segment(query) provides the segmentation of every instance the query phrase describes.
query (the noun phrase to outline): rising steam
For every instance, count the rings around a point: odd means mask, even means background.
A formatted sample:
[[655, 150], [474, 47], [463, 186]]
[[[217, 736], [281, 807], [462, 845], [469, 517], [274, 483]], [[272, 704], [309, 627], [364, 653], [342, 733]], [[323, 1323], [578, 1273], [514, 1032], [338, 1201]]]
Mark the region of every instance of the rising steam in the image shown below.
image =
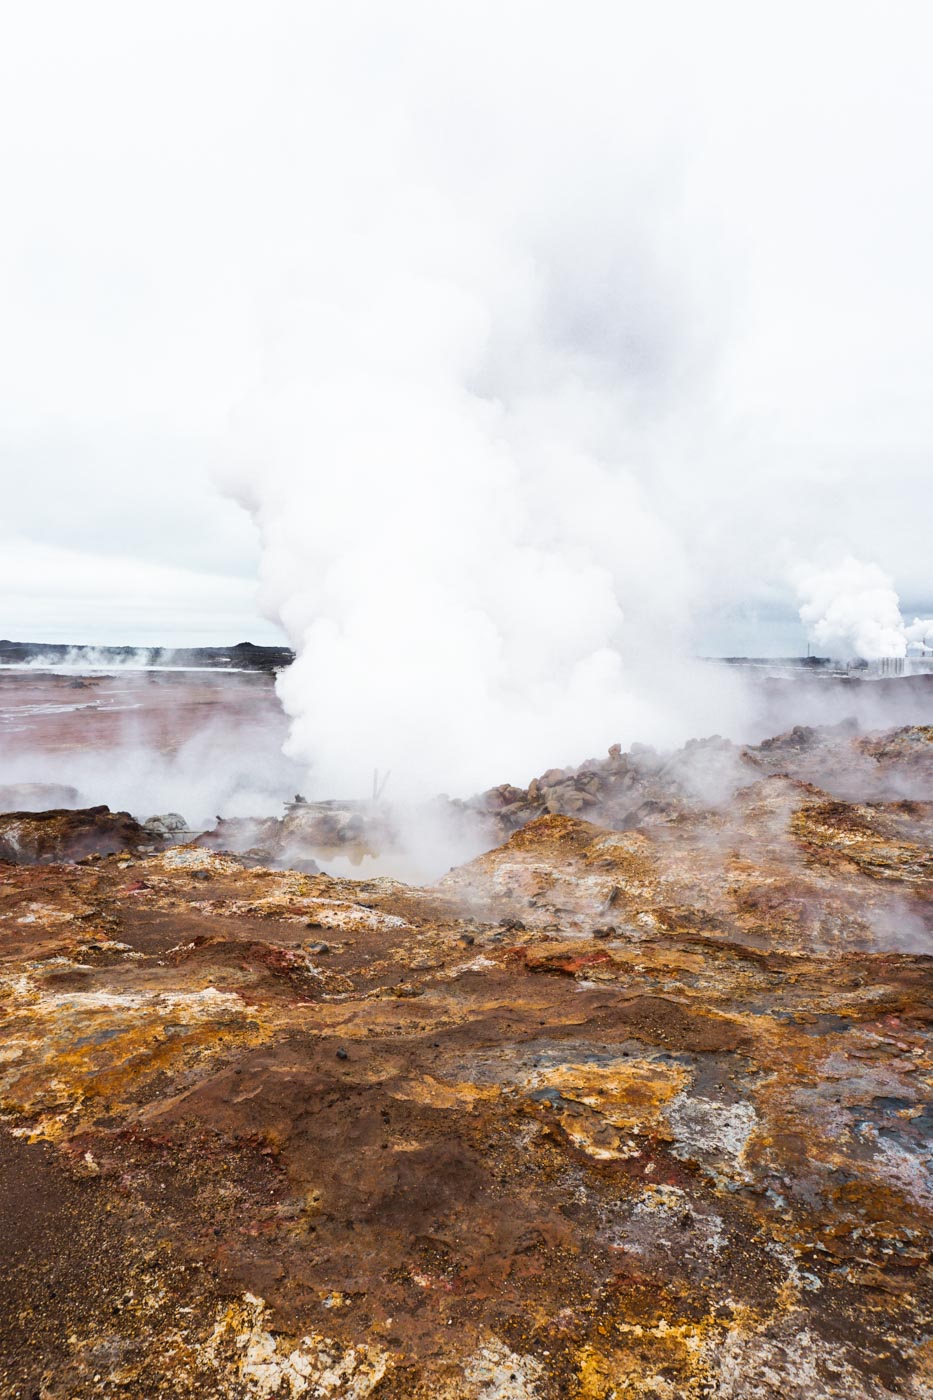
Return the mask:
[[[569, 141], [530, 72], [526, 77], [536, 116], [553, 136], [548, 173], [511, 169], [512, 156], [494, 147], [495, 114], [506, 97], [494, 54], [486, 53], [480, 67], [498, 91], [475, 125], [483, 166], [441, 164], [426, 108], [435, 105], [455, 144], [466, 134], [458, 97], [437, 91], [438, 73], [424, 70], [412, 95], [370, 93], [346, 112], [350, 146], [338, 168], [324, 167], [326, 223], [314, 233], [317, 256], [297, 260], [263, 390], [244, 404], [237, 427], [247, 450], [234, 489], [257, 521], [263, 545], [263, 608], [285, 628], [298, 659], [278, 684], [292, 727], [288, 753], [312, 767], [316, 792], [356, 796], [369, 792], [374, 768], [392, 773], [388, 796], [466, 793], [504, 778], [525, 781], [551, 763], [602, 752], [616, 739], [677, 740], [715, 722], [723, 704], [707, 675], [688, 682], [697, 710], [689, 719], [662, 679], [666, 659], [684, 643], [691, 571], [680, 539], [664, 520], [644, 482], [645, 433], [689, 350], [689, 338], [668, 337], [672, 297], [690, 295], [649, 242], [648, 223], [671, 192], [640, 193], [642, 152], [618, 149], [600, 104], [574, 117]], [[568, 198], [591, 256], [585, 266], [567, 252]], [[609, 190], [585, 189], [608, 157], [616, 173]], [[452, 35], [434, 32], [442, 64]], [[358, 127], [381, 103], [379, 128]], [[574, 167], [587, 149], [589, 177]]]
[[[485, 367], [487, 344], [462, 343], [440, 363], [433, 336], [424, 327], [422, 372], [385, 363], [375, 382], [358, 375], [352, 352], [328, 373], [297, 416], [280, 400], [276, 409], [292, 429], [289, 449], [271, 461], [256, 512], [266, 549], [266, 597], [297, 651], [297, 661], [278, 681], [279, 694], [293, 724], [288, 753], [312, 765], [321, 793], [363, 794], [376, 767], [393, 771], [392, 796], [437, 791], [468, 792], [505, 777], [526, 780], [555, 760], [602, 752], [613, 740], [687, 738], [692, 726], [678, 726], [679, 702], [663, 699], [664, 661], [680, 622], [674, 604], [684, 588], [685, 565], [679, 546], [648, 506], [624, 458], [589, 442], [576, 411], [565, 417], [542, 397], [505, 406], [466, 387]], [[566, 367], [552, 389], [557, 402], [583, 392]], [[590, 406], [598, 416], [613, 409], [612, 395], [592, 393]], [[692, 681], [698, 712], [712, 684], [706, 676]]]
[[[893, 421], [885, 380], [859, 359], [881, 341], [845, 341], [852, 374], [839, 370], [841, 313], [866, 281], [858, 261], [878, 247], [868, 224], [837, 197], [850, 263], [840, 264], [831, 223], [797, 214], [821, 187], [832, 131], [821, 126], [822, 68], [791, 27], [778, 41], [809, 105], [790, 121], [783, 67], [733, 61], [742, 45], [743, 7], [730, 7], [713, 26], [692, 6], [634, 24], [635, 6], [587, 5], [571, 26], [531, 5], [435, 7], [324, 6], [299, 89], [268, 184], [275, 254], [258, 287], [266, 359], [236, 411], [226, 488], [249, 509], [261, 534], [263, 611], [286, 630], [298, 658], [278, 684], [291, 725], [288, 753], [311, 770], [310, 793], [351, 797], [371, 792], [373, 770], [392, 771], [388, 796], [467, 791], [602, 752], [611, 741], [681, 742], [692, 734], [735, 730], [737, 698], [729, 683], [683, 660], [698, 650], [697, 615], [743, 602], [788, 607], [784, 559], [818, 546], [838, 500], [837, 470], [824, 445], [838, 440], [834, 414], [861, 443], [870, 441], [848, 387], [856, 377], [872, 385], [871, 425]], [[822, 591], [806, 604], [813, 635], [869, 655], [904, 641], [899, 613], [880, 583], [857, 619]], [[862, 65], [877, 63], [877, 42], [864, 26], [837, 88], [852, 123], [881, 120], [861, 97]], [[874, 521], [870, 463], [850, 523], [857, 543]], [[807, 511], [788, 480], [795, 472], [806, 485]], [[816, 36], [836, 63], [833, 27]], [[800, 230], [817, 228], [818, 242], [802, 250]], [[857, 170], [846, 190], [860, 200], [864, 181]]]
[[900, 609], [900, 601], [892, 580], [878, 565], [861, 561], [850, 556], [832, 566], [815, 570], [801, 566], [794, 574], [801, 599], [800, 616], [811, 642], [831, 655], [852, 656], [869, 661], [904, 658], [910, 649], [919, 650], [933, 645], [933, 620], [916, 618], [912, 624], [906, 625]]

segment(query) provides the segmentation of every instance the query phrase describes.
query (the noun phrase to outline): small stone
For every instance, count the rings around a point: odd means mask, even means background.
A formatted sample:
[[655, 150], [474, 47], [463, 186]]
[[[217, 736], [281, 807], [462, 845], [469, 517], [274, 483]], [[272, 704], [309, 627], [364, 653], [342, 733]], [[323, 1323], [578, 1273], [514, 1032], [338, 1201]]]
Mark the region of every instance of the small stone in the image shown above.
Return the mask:
[[317, 941], [306, 945], [306, 951], [313, 954], [328, 954], [331, 950], [330, 945], [323, 941]]
[[349, 1057], [348, 1052], [345, 1048], [341, 1047], [336, 1050], [336, 1057], [341, 1060], [348, 1060]]

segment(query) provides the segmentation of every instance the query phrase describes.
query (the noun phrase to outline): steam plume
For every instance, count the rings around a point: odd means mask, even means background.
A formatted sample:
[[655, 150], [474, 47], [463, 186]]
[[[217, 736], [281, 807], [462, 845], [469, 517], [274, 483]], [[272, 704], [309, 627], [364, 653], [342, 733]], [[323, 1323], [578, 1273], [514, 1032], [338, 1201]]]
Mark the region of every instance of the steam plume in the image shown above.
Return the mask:
[[[819, 548], [838, 501], [837, 419], [866, 455], [896, 419], [894, 390], [870, 359], [883, 337], [847, 338], [845, 319], [889, 230], [862, 223], [863, 172], [838, 161], [825, 111], [823, 56], [830, 54], [846, 133], [888, 119], [895, 134], [917, 116], [896, 94], [928, 92], [899, 47], [879, 58], [875, 28], [858, 22], [846, 67], [838, 67], [835, 25], [776, 33], [778, 80], [742, 55], [760, 50], [738, 5], [721, 10], [714, 25], [690, 5], [633, 24], [637, 6], [588, 5], [573, 26], [532, 5], [457, 7], [325, 6], [299, 101], [287, 98], [288, 138], [268, 180], [274, 260], [257, 289], [266, 352], [261, 374], [239, 401], [228, 486], [256, 520], [262, 544], [262, 610], [285, 628], [298, 657], [278, 688], [291, 723], [290, 755], [312, 768], [317, 794], [366, 795], [374, 768], [393, 770], [388, 796], [524, 780], [554, 762], [580, 761], [615, 740], [677, 743], [692, 734], [735, 729], [736, 694], [680, 660], [697, 647], [697, 614], [743, 601], [787, 608], [785, 557]], [[872, 460], [855, 460], [846, 543], [877, 533]], [[844, 645], [876, 649], [903, 635], [890, 609], [866, 630], [833, 621]], [[890, 118], [866, 108], [861, 83], [880, 61], [894, 98]], [[811, 214], [827, 165], [840, 171], [841, 190]], [[806, 100], [790, 121], [786, 95], [791, 70]], [[877, 274], [896, 281], [904, 261], [892, 257]], [[873, 386], [871, 403], [850, 393], [854, 381]]]
[[815, 570], [800, 567], [795, 573], [798, 591], [803, 600], [799, 613], [811, 641], [832, 655], [852, 656], [871, 661], [886, 658], [905, 658], [910, 647], [920, 648], [933, 643], [933, 620], [917, 619], [908, 627], [901, 614], [899, 598], [891, 579], [878, 565], [861, 561], [850, 556], [833, 566]]

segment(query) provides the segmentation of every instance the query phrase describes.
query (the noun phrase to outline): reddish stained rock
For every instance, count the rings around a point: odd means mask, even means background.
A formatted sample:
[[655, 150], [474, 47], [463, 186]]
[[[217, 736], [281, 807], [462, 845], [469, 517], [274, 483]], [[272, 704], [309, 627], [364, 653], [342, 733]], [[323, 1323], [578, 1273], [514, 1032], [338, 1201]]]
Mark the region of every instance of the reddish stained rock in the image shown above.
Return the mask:
[[[118, 1394], [225, 1400], [655, 1400], [920, 1399], [931, 1391], [933, 1314], [933, 1005], [927, 803], [879, 796], [875, 779], [852, 801], [820, 790], [809, 777], [770, 774], [768, 762], [826, 760], [820, 737], [762, 752], [744, 790], [710, 808], [694, 797], [638, 832], [550, 814], [429, 889], [266, 869], [198, 849], [140, 858], [130, 882], [115, 855], [82, 866], [5, 866], [0, 873], [0, 1163], [0, 1395], [93, 1400]], [[919, 750], [903, 733], [860, 759], [880, 767]], [[648, 780], [661, 781], [659, 756], [634, 755]]]
[[137, 822], [128, 812], [113, 812], [106, 805], [83, 809], [59, 809], [0, 813], [0, 860], [18, 864], [44, 864], [79, 861], [90, 855], [108, 855], [122, 851], [134, 852], [144, 847], [151, 849], [158, 844], [151, 833]]
[[545, 952], [537, 952], [527, 947], [521, 947], [508, 950], [506, 956], [515, 961], [521, 963], [527, 972], [569, 976], [573, 977], [589, 969], [606, 964], [611, 965], [614, 961], [609, 954], [600, 950]]

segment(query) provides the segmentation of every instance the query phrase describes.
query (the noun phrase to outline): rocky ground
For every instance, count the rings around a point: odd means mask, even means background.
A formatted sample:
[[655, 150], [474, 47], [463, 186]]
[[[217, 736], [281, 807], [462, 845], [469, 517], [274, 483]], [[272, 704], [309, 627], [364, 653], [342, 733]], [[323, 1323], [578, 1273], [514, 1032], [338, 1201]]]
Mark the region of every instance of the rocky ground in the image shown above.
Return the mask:
[[[933, 982], [930, 957], [933, 728], [862, 735], [845, 727], [795, 731], [751, 749], [711, 741], [666, 757], [642, 750], [543, 775], [530, 789], [495, 789], [465, 809], [493, 830], [493, 848], [429, 888], [268, 868], [249, 858], [126, 827], [121, 848], [100, 854], [67, 846], [77, 813], [47, 817], [35, 858], [21, 845], [34, 813], [0, 819], [0, 839], [18, 821], [20, 846], [0, 869], [0, 1395], [14, 1397], [289, 1397], [397, 1400], [628, 1400], [933, 1397]], [[126, 814], [108, 814], [103, 851]]]

